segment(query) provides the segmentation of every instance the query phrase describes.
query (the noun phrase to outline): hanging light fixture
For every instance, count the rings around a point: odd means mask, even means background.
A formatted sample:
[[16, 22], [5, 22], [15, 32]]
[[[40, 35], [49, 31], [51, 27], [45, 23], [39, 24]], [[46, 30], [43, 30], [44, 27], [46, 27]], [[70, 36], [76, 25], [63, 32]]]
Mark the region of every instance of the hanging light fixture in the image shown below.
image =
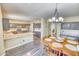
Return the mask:
[[63, 17], [60, 17], [59, 14], [57, 7], [57, 2], [56, 4], [56, 9], [55, 7], [54, 17], [51, 18], [53, 19], [49, 19], [49, 22], [63, 22]]

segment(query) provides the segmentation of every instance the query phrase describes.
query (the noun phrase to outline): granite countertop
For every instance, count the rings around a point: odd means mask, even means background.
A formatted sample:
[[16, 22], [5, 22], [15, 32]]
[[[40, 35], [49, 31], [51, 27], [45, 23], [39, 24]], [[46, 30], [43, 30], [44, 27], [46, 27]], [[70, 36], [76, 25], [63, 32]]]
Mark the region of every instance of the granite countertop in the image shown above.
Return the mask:
[[25, 32], [27, 33], [22, 33], [14, 34], [12, 33], [4, 34], [4, 38], [3, 36], [4, 40], [12, 39], [14, 38], [21, 37], [31, 35], [35, 34], [31, 32]]

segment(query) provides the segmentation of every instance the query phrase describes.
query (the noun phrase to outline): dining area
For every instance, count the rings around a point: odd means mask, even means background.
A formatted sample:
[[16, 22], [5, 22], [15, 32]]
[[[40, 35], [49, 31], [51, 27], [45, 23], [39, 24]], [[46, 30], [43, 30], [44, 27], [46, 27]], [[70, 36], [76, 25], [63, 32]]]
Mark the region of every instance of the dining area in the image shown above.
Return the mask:
[[51, 56], [78, 56], [79, 54], [79, 46], [77, 41], [69, 40], [68, 39], [64, 37], [65, 38], [57, 37], [59, 38], [53, 37], [46, 38], [48, 37], [44, 38], [43, 43], [44, 41], [44, 48], [50, 57]]
[[79, 28], [78, 30], [79, 26], [79, 23], [75, 21], [72, 21], [72, 19], [73, 19], [72, 17], [71, 20], [71, 21], [67, 20], [68, 19], [69, 19], [71, 18], [67, 18], [67, 19], [66, 18], [63, 22], [48, 22], [51, 23], [50, 28], [52, 30], [49, 30], [50, 32], [48, 35], [43, 37], [43, 44], [44, 46], [43, 47], [46, 52], [47, 52], [48, 56], [79, 56]]

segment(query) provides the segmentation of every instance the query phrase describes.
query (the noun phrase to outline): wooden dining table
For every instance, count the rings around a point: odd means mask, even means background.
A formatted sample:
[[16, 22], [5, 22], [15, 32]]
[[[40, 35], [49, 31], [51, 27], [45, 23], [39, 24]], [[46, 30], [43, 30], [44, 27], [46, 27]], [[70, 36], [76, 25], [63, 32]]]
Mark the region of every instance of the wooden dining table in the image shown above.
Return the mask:
[[[66, 44], [70, 44], [76, 47], [77, 45], [76, 44], [72, 44], [68, 42], [67, 43], [67, 38], [64, 38], [63, 42], [57, 42], [55, 37], [53, 38], [44, 38], [43, 41], [45, 46], [46, 44], [47, 49], [48, 47], [47, 53], [48, 51], [48, 55], [50, 55], [54, 54], [52, 51], [53, 49], [59, 53], [60, 54], [56, 54], [56, 56], [61, 56], [62, 53], [66, 55], [62, 55], [63, 56], [79, 56], [79, 50], [78, 52], [76, 51], [69, 50], [69, 49], [65, 47]], [[64, 47], [58, 48], [55, 47], [51, 44], [55, 42], [59, 43]], [[44, 39], [51, 39], [51, 41], [47, 41]]]

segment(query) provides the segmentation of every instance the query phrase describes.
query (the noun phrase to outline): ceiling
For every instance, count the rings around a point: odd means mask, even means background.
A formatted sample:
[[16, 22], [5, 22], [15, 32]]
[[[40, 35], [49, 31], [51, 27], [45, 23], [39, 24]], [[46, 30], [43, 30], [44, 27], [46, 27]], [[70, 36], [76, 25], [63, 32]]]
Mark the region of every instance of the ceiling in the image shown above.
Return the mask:
[[[47, 19], [52, 17], [54, 13], [56, 5], [55, 3], [6, 3], [2, 5], [4, 6], [3, 7], [5, 14], [6, 14], [10, 15], [8, 14], [16, 15], [20, 15], [24, 16], [28, 18], [43, 18]], [[79, 16], [79, 4], [75, 3], [58, 3], [58, 4], [57, 8], [58, 6], [59, 15], [63, 17], [68, 17], [75, 16]]]

